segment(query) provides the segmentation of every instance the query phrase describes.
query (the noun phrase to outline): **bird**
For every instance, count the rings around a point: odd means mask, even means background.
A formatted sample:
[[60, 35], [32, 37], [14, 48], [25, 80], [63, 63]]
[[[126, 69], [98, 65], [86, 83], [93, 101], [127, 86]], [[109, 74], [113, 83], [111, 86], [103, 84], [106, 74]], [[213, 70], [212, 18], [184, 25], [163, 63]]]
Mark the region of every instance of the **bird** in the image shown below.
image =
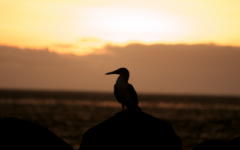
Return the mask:
[[114, 94], [118, 102], [122, 104], [122, 109], [124, 112], [124, 107], [125, 105], [128, 109], [129, 110], [139, 110], [141, 111], [140, 107], [138, 105], [138, 99], [137, 94], [134, 88], [131, 84], [128, 83], [129, 77], [129, 71], [125, 68], [120, 68], [116, 70], [111, 72], [106, 73], [105, 75], [115, 74], [119, 74], [120, 75], [117, 80], [115, 85], [114, 86]]

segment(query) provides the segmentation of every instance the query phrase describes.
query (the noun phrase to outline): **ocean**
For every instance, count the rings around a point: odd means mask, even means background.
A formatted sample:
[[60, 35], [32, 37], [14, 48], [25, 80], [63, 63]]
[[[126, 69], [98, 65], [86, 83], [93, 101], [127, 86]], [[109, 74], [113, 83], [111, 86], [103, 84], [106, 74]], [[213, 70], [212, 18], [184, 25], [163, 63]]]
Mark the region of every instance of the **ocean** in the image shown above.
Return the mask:
[[[118, 112], [122, 111], [122, 107], [116, 100], [113, 93], [81, 92], [52, 91], [16, 90], [0, 90], [0, 118], [9, 117], [13, 117], [25, 120], [39, 124], [47, 128], [69, 144], [75, 149], [79, 148], [83, 134], [90, 128], [100, 123], [109, 118]], [[236, 137], [240, 136], [240, 97], [206, 96], [182, 95], [160, 95], [138, 94], [139, 100], [139, 105], [145, 113], [147, 113], [157, 118], [164, 120], [172, 125], [177, 135], [182, 139], [183, 145], [182, 150], [191, 150], [194, 146], [207, 140], [216, 139], [226, 141]]]

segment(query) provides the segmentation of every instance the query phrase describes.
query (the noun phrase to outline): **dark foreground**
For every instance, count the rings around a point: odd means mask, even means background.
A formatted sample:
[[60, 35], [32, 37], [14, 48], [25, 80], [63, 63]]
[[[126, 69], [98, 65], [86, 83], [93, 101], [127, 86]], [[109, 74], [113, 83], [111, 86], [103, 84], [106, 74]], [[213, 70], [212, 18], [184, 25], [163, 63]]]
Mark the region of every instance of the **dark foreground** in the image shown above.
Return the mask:
[[[78, 149], [82, 139], [83, 134], [90, 128], [111, 117], [116, 113], [121, 111], [121, 105], [118, 104], [114, 98], [113, 94], [101, 93], [86, 93], [58, 92], [8, 91], [2, 90], [0, 93], [0, 118], [11, 117], [18, 118], [39, 124], [47, 128], [72, 146], [74, 149]], [[140, 106], [143, 111], [155, 117], [166, 121], [173, 126], [176, 133], [182, 140], [183, 145], [182, 150], [189, 150], [198, 144], [213, 139], [227, 141], [236, 137], [240, 136], [240, 98], [228, 97], [184, 96], [139, 95]]]

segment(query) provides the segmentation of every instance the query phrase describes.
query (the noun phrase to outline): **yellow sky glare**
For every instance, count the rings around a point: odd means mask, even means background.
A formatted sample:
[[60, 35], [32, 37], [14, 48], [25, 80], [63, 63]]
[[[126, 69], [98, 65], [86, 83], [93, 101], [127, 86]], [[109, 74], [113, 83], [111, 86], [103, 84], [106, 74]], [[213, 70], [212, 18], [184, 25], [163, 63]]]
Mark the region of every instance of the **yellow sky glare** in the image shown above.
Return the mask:
[[90, 0], [86, 1], [70, 0], [0, 0], [0, 16], [1, 20], [0, 27], [0, 44], [23, 47], [40, 48], [47, 47], [52, 50], [62, 53], [69, 53], [82, 54], [92, 52], [92, 47], [100, 47], [108, 42], [116, 44], [137, 41], [144, 43], [184, 43], [188, 44], [197, 43], [215, 43], [221, 45], [229, 45], [240, 46], [240, 1], [236, 0], [171, 0], [167, 1], [155, 0], [120, 0]]

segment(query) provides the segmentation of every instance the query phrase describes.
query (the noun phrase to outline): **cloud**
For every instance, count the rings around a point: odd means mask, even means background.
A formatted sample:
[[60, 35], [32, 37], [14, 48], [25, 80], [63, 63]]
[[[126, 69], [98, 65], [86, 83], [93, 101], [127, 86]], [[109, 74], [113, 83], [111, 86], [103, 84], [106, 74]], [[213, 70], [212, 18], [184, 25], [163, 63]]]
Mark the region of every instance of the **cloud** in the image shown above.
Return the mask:
[[12, 47], [0, 46], [0, 88], [54, 89], [61, 90], [112, 91], [116, 80], [117, 76], [106, 76], [105, 73], [121, 67], [127, 67], [130, 71], [130, 81], [138, 92], [185, 94], [198, 94], [221, 95], [240, 95], [240, 82], [239, 78], [240, 74], [239, 66], [240, 62], [240, 47], [218, 46], [212, 44], [186, 45], [182, 44], [176, 45], [152, 44], [154, 45], [134, 44], [123, 46], [107, 45], [101, 49], [107, 53], [97, 54], [92, 54], [80, 56], [68, 54], [57, 54], [48, 50], [20, 49], [16, 47]]
[[71, 43], [56, 43], [49, 46], [48, 47], [49, 50], [55, 52], [63, 54], [70, 54], [83, 55], [87, 55], [91, 53], [95, 53], [99, 54], [104, 53], [104, 51], [99, 49], [99, 48], [104, 46], [106, 42], [102, 40], [96, 38], [86, 37], [87, 38], [83, 38]]
[[75, 45], [71, 44], [55, 44], [52, 46], [63, 48], [68, 48], [77, 47]]

